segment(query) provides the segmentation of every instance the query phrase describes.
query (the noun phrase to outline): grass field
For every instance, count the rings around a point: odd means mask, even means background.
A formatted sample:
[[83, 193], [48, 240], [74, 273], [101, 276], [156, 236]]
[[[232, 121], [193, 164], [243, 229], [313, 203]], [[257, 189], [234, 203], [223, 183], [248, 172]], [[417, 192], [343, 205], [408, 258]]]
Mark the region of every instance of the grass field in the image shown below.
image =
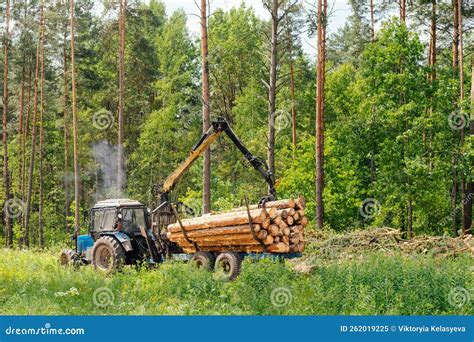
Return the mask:
[[59, 267], [57, 260], [57, 253], [10, 250], [0, 250], [0, 315], [30, 314], [39, 315], [194, 315], [247, 315], [251, 314], [316, 315], [350, 314], [361, 315], [417, 315], [472, 314], [474, 285], [472, 273], [474, 263], [470, 256], [465, 255], [452, 259], [437, 259], [426, 256], [408, 256], [398, 255], [388, 257], [379, 252], [371, 252], [356, 260], [315, 262], [316, 266], [309, 274], [296, 272], [291, 264], [265, 260], [257, 261], [245, 261], [242, 273], [236, 281], [228, 283], [217, 278], [211, 273], [198, 270], [192, 265], [178, 262], [167, 263], [154, 270], [127, 267], [124, 271], [111, 276], [97, 275], [89, 265], [78, 269]]

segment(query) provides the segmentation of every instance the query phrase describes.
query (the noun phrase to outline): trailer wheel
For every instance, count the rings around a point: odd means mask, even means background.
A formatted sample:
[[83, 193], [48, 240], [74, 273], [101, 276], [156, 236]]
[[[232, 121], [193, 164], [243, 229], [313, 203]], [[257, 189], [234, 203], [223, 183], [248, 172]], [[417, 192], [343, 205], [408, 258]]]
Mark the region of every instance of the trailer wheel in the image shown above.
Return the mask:
[[211, 271], [214, 269], [215, 259], [214, 255], [212, 253], [208, 252], [198, 251], [193, 256], [191, 260], [193, 261], [198, 268], [205, 270]]
[[233, 280], [239, 275], [242, 261], [242, 257], [238, 253], [232, 252], [225, 252], [220, 254], [219, 254], [216, 260], [216, 272], [228, 280]]
[[107, 273], [117, 270], [121, 268], [125, 262], [126, 258], [125, 252], [123, 248], [120, 244], [115, 238], [108, 236], [103, 236], [98, 239], [95, 243], [93, 247], [92, 254], [92, 263], [95, 269], [95, 270]]

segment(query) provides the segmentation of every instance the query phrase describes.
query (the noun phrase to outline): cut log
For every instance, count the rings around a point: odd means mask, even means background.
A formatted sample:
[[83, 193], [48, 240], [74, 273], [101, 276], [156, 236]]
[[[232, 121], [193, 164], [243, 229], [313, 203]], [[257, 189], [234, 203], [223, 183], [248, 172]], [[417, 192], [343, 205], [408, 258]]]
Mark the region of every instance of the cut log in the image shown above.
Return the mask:
[[280, 214], [280, 216], [282, 219], [286, 219], [288, 216], [288, 211], [283, 209]]
[[274, 240], [274, 238], [270, 235], [268, 235], [263, 242], [264, 242], [265, 245], [269, 245], [273, 244]]
[[305, 216], [305, 211], [302, 209], [298, 209], [300, 210], [297, 210], [298, 215], [299, 213], [300, 218], [304, 216]]
[[284, 229], [288, 227], [288, 226], [286, 222], [282, 220], [279, 224], [280, 229]]
[[[261, 245], [256, 240], [250, 239], [248, 240], [239, 240], [217, 241], [207, 241], [201, 242], [195, 241], [199, 248], [210, 247], [224, 247], [222, 248], [233, 246], [252, 246]], [[185, 247], [195, 247], [191, 244], [184, 240], [178, 240], [177, 243], [184, 248]]]
[[[187, 232], [188, 237], [205, 236], [214, 236], [225, 235], [236, 234], [247, 233], [251, 234], [250, 229], [248, 224], [244, 225], [234, 226], [227, 227], [213, 228], [194, 231]], [[172, 237], [183, 236], [181, 230], [178, 232], [168, 232], [167, 235], [168, 238]], [[260, 231], [261, 227], [257, 224], [253, 224], [254, 229]]]
[[277, 225], [280, 225], [281, 222], [283, 222], [283, 220], [281, 216], [277, 216], [274, 220], [273, 218], [273, 223]]
[[262, 241], [263, 240], [268, 236], [268, 232], [267, 231], [262, 229], [263, 230], [261, 230], [257, 233], [258, 239], [259, 237]]
[[[217, 252], [233, 251], [240, 252], [251, 252], [262, 253], [263, 249], [261, 245], [244, 245], [242, 246], [209, 246], [202, 248], [202, 251]], [[269, 245], [266, 250], [271, 253], [289, 253], [289, 246], [285, 245], [286, 244], [279, 242], [281, 243]], [[183, 250], [186, 253], [191, 254], [195, 252], [194, 247], [184, 247]]]
[[290, 232], [290, 228], [284, 228], [283, 231], [283, 235], [285, 236], [289, 236], [291, 231]]
[[271, 224], [271, 221], [269, 217], [267, 218], [264, 220], [263, 220], [261, 224], [263, 228], [267, 229]]
[[282, 242], [286, 244], [287, 245], [291, 244], [290, 243], [290, 240], [288, 236], [282, 236], [281, 238]]
[[[235, 213], [222, 214], [216, 215], [212, 215], [205, 217], [200, 217], [186, 220], [182, 220], [182, 224], [186, 231], [220, 227], [237, 225], [248, 224], [248, 217], [247, 212], [237, 212]], [[265, 210], [261, 209], [251, 210], [250, 213], [253, 223], [261, 223], [267, 218], [268, 214]], [[179, 223], [173, 223], [168, 226], [168, 232], [179, 232], [181, 229]]]
[[293, 216], [295, 214], [296, 210], [293, 208], [287, 210], [289, 216]]
[[[243, 233], [245, 234], [237, 234], [222, 236], [214, 236], [196, 237], [190, 238], [190, 240], [198, 243], [205, 242], [219, 242], [234, 241], [247, 240], [251, 240], [255, 241], [255, 240], [252, 235], [248, 233]], [[175, 242], [186, 241], [185, 237], [184, 236], [180, 236], [178, 237], [174, 237], [169, 241]]]
[[294, 221], [298, 221], [300, 218], [300, 216], [298, 212], [295, 212], [295, 214], [293, 216]]
[[[295, 200], [291, 199], [283, 199], [281, 200], [273, 201], [265, 203], [265, 208], [268, 209], [273, 207], [279, 209], [294, 208], [296, 205]], [[246, 206], [242, 206], [240, 207], [234, 208], [225, 212], [234, 212], [245, 211], [247, 210]], [[249, 208], [251, 210], [258, 209], [258, 205], [250, 205]]]
[[308, 218], [305, 216], [304, 216], [299, 220], [299, 224], [303, 225], [301, 226], [306, 226], [309, 222]]
[[280, 238], [281, 237], [277, 236], [273, 238], [273, 242], [278, 243], [280, 242]]
[[275, 219], [278, 215], [277, 209], [273, 207], [268, 209], [268, 213], [271, 219]]
[[293, 237], [290, 236], [290, 240], [291, 244], [298, 244], [300, 242], [299, 235], [296, 235]]
[[269, 234], [273, 236], [278, 236], [279, 234], [279, 230], [280, 232], [279, 226], [278, 226], [274, 224], [272, 224], [268, 229]]
[[306, 208], [306, 204], [305, 200], [301, 195], [299, 198], [295, 200], [296, 208], [299, 209], [304, 209]]
[[287, 222], [288, 226], [290, 226], [294, 224], [294, 220], [292, 216], [288, 216], [286, 219], [286, 224]]

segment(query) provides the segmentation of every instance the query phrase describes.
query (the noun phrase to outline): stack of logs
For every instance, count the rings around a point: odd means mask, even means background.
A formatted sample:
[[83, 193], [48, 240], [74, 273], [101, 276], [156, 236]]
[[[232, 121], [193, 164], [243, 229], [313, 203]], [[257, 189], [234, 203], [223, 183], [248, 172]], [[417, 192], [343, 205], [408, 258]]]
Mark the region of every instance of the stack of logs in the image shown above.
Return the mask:
[[[197, 251], [196, 246], [202, 251], [217, 252], [229, 251], [242, 252], [267, 252], [273, 253], [304, 252], [304, 228], [308, 223], [308, 219], [305, 215], [305, 200], [300, 196], [297, 200], [289, 199], [267, 202], [261, 209], [256, 205], [250, 206], [248, 214], [246, 207], [239, 207], [226, 212], [209, 214], [199, 217], [181, 221], [182, 227], [178, 222], [169, 225], [167, 235], [169, 240], [180, 245], [185, 253], [193, 253]], [[251, 218], [251, 224], [249, 224], [249, 214]]]

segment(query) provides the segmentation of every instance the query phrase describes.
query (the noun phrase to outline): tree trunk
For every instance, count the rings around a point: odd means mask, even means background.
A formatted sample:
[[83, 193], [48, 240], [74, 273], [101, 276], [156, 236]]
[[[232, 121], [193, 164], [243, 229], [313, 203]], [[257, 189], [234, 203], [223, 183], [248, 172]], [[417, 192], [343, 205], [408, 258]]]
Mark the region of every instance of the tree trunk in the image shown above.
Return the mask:
[[[11, 190], [9, 169], [8, 162], [8, 136], [7, 129], [8, 119], [9, 91], [8, 87], [9, 81], [9, 55], [10, 33], [9, 29], [10, 21], [10, 0], [6, 0], [5, 19], [6, 30], [3, 43], [4, 63], [3, 101], [2, 129], [3, 131], [2, 139], [3, 147], [3, 164], [4, 198], [5, 202], [4, 206], [6, 207], [10, 205], [9, 201], [11, 200]], [[4, 212], [6, 242], [6, 246], [12, 247], [13, 243], [13, 236], [12, 219], [8, 212], [8, 207]]]
[[[473, 198], [474, 186], [471, 177], [468, 181], [466, 185], [466, 193], [464, 201], [465, 209], [465, 234], [472, 234], [472, 202]], [[471, 104], [470, 102], [471, 114], [474, 109], [474, 57], [472, 57], [471, 66]], [[471, 119], [469, 130], [469, 132], [471, 139], [474, 134], [474, 123]]]
[[69, 91], [68, 78], [67, 46], [67, 23], [66, 25], [63, 40], [63, 83], [64, 81], [63, 109], [64, 147], [64, 188], [65, 200], [64, 219], [65, 229], [69, 233], [68, 218], [70, 214], [70, 209], [69, 172], [69, 137], [68, 114], [68, 95]]
[[43, 37], [43, 43], [42, 41], [40, 56], [41, 54], [41, 64], [40, 68], [41, 76], [40, 83], [41, 81], [40, 90], [40, 127], [39, 158], [39, 208], [38, 212], [39, 218], [38, 224], [39, 232], [39, 243], [41, 248], [45, 247], [44, 246], [44, 224], [43, 217], [44, 195], [44, 171], [43, 167], [44, 161], [44, 80], [45, 76], [44, 69], [44, 34]]
[[325, 73], [325, 50], [326, 28], [325, 28], [327, 16], [327, 0], [318, 0], [317, 36], [318, 46], [317, 69], [317, 83], [316, 106], [316, 220], [317, 228], [322, 229], [324, 225], [323, 217], [324, 213], [323, 195], [324, 187], [324, 95]]
[[31, 153], [29, 169], [28, 185], [26, 207], [25, 222], [23, 242], [29, 248], [29, 222], [31, 211], [31, 203], [33, 183], [36, 150], [37, 130], [38, 95], [38, 87], [40, 67], [40, 61], [44, 36], [44, 12], [43, 3], [41, 3], [40, 11], [39, 36], [37, 48], [35, 73], [34, 88], [34, 103], [32, 123], [31, 146]]
[[400, 5], [399, 3], [400, 9], [400, 22], [404, 24], [405, 24], [406, 20], [406, 0], [400, 0]]
[[119, 29], [119, 76], [118, 121], [118, 161], [117, 184], [118, 195], [122, 195], [125, 188], [125, 181], [124, 148], [124, 114], [125, 80], [125, 52], [126, 20], [127, 0], [120, 0]]
[[460, 0], [453, 0], [453, 53], [452, 57], [453, 63], [453, 67], [457, 70], [459, 58], [458, 54], [459, 52], [459, 34], [458, 30], [459, 26], [458, 19], [458, 1]]
[[276, 86], [277, 78], [278, 56], [278, 9], [279, 5], [278, 0], [272, 0], [271, 7], [271, 40], [270, 63], [269, 89], [268, 96], [268, 134], [267, 155], [269, 171], [271, 174], [275, 175], [275, 137], [276, 129], [275, 131], [276, 103]]
[[[23, 162], [22, 158], [23, 154], [23, 143], [24, 109], [24, 91], [25, 69], [25, 57], [23, 54], [22, 63], [23, 65], [22, 70], [20, 86], [19, 112], [18, 133], [18, 153], [19, 151], [18, 160], [18, 192], [21, 197], [22, 202], [24, 200], [22, 196], [23, 192]], [[18, 219], [21, 223], [22, 220], [21, 215]]]
[[[459, 73], [460, 95], [459, 99], [460, 103], [459, 106], [461, 113], [463, 113], [464, 97], [464, 74], [463, 33], [462, 8], [463, 0], [457, 0], [458, 22], [458, 33], [459, 49], [458, 53], [459, 63]], [[469, 192], [466, 185], [466, 179], [463, 171], [461, 174], [460, 186], [461, 190], [461, 225], [463, 236], [470, 228], [469, 216], [468, 214], [469, 210], [467, 207], [468, 203]], [[464, 147], [465, 133], [463, 126], [460, 131], [460, 141], [461, 149], [465, 148]]]
[[[202, 73], [202, 110], [203, 132], [206, 132], [210, 126], [210, 99], [209, 76], [208, 49], [208, 38], [207, 15], [207, 0], [201, 0], [201, 5], [200, 9], [201, 13], [201, 51]], [[210, 148], [204, 152], [203, 159], [204, 157], [203, 170], [203, 213], [209, 213], [211, 209], [211, 161]]]
[[289, 42], [288, 43], [290, 70], [290, 88], [291, 102], [292, 124], [292, 134], [293, 154], [293, 158], [295, 158], [295, 153], [297, 146], [297, 142], [296, 119], [296, 109], [295, 86], [294, 70], [293, 49], [292, 34], [290, 30], [288, 37]]
[[429, 58], [429, 64], [432, 68], [430, 76], [431, 81], [434, 81], [436, 78], [436, 70], [434, 69], [436, 62], [437, 57], [436, 53], [437, 33], [437, 0], [432, 0], [431, 19], [430, 37]]
[[[79, 202], [80, 200], [79, 196], [80, 192], [79, 164], [78, 159], [78, 140], [77, 117], [76, 81], [75, 54], [75, 30], [74, 7], [74, 0], [70, 0], [70, 19], [71, 41], [71, 74], [72, 96], [72, 115], [73, 137], [73, 153], [74, 175], [75, 211], [75, 230], [74, 234], [76, 238], [79, 230], [80, 222]], [[76, 243], [77, 245], [77, 238]]]
[[374, 0], [370, 0], [370, 9], [371, 27], [371, 41], [374, 42], [375, 40], [375, 27], [374, 10]]

